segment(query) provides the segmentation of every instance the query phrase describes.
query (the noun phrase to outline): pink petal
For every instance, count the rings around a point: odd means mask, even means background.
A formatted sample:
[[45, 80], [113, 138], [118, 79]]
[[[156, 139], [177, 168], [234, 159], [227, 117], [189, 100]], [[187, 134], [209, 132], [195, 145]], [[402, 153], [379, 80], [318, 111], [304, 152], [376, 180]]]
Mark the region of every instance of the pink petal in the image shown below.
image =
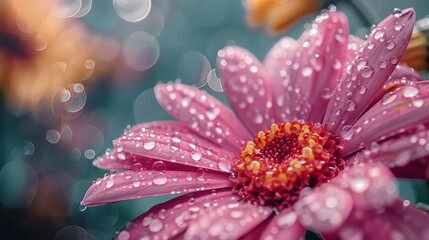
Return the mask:
[[388, 80], [383, 87], [379, 89], [370, 106], [371, 107], [376, 103], [381, 100], [384, 95], [391, 91], [404, 85], [412, 85], [416, 82], [422, 80], [420, 74], [419, 74], [412, 68], [411, 68], [404, 64], [398, 64], [395, 69], [392, 73]]
[[168, 162], [129, 153], [122, 150], [120, 152], [116, 149], [113, 150], [98, 158], [93, 162], [93, 165], [99, 168], [109, 170], [113, 169], [120, 170], [153, 170], [157, 171], [164, 170], [189, 171], [195, 171], [198, 169], [193, 167], [176, 163]]
[[138, 155], [170, 162], [208, 169], [216, 171], [226, 172], [230, 172], [231, 168], [231, 160], [234, 155], [227, 151], [197, 135], [180, 123], [174, 122], [154, 122], [135, 126], [129, 131], [124, 133], [122, 137], [114, 141], [114, 146], [119, 149], [123, 149], [123, 151]]
[[[288, 37], [284, 37], [273, 46], [266, 56], [264, 62], [265, 68], [271, 79], [273, 95], [273, 103], [275, 111], [275, 118], [276, 122], [292, 120], [290, 113], [289, 98], [289, 94], [285, 94], [289, 91], [291, 78], [288, 71], [291, 67], [295, 51], [297, 47], [296, 41]], [[285, 99], [286, 96], [289, 99]]]
[[341, 172], [336, 178], [331, 181], [331, 183], [348, 190], [351, 194], [355, 207], [363, 209], [379, 209], [392, 203], [398, 197], [398, 192], [395, 180], [393, 175], [387, 168], [380, 164], [373, 164], [370, 163], [366, 164], [361, 164], [353, 166]]
[[429, 227], [428, 229], [429, 217], [427, 214], [413, 206], [409, 201], [405, 200], [395, 199], [395, 201], [384, 209], [376, 209], [368, 211], [354, 210], [350, 216], [349, 220], [344, 225], [336, 234], [330, 234], [330, 236], [325, 239], [366, 239], [370, 240], [391, 239], [429, 240]]
[[373, 142], [385, 139], [402, 131], [413, 128], [420, 124], [428, 122], [429, 110], [429, 82], [423, 81], [412, 85], [408, 85], [387, 94], [357, 121], [353, 126], [342, 133], [343, 137], [349, 141], [345, 142], [341, 154], [345, 156], [354, 152], [363, 147], [368, 146]]
[[420, 179], [422, 179], [429, 180], [429, 157], [426, 157], [421, 159], [415, 160], [408, 164], [404, 166], [396, 167], [392, 168], [391, 170], [394, 175], [399, 178]]
[[[279, 43], [275, 45], [267, 56], [266, 65], [273, 79], [273, 88], [274, 96], [273, 100], [275, 104], [277, 117], [284, 121], [299, 119], [308, 119], [317, 122], [321, 122], [323, 116], [330, 97], [336, 85], [337, 79], [341, 73], [341, 63], [345, 60], [347, 45], [348, 28], [346, 19], [342, 14], [335, 12], [327, 12], [318, 17], [309, 28], [296, 43], [286, 38]], [[297, 47], [300, 48], [298, 52], [293, 49]], [[276, 59], [278, 63], [273, 63]]]
[[119, 173], [113, 174], [97, 180], [88, 190], [81, 203], [83, 206], [93, 206], [102, 205], [114, 202], [139, 198], [154, 196], [192, 192], [230, 187], [234, 184], [228, 179], [228, 175], [224, 174], [200, 171], [194, 172], [172, 171], [126, 171]]
[[257, 206], [247, 202], [236, 202], [234, 203], [226, 204], [213, 208], [206, 209], [200, 213], [198, 217], [193, 220], [189, 225], [188, 229], [185, 234], [185, 239], [237, 239], [256, 227], [268, 217], [269, 217], [272, 212], [272, 207]]
[[287, 235], [287, 239], [294, 240], [294, 239], [298, 240], [303, 238], [305, 234], [305, 230], [297, 220], [299, 215], [291, 208], [286, 209], [282, 210], [279, 214], [275, 216], [270, 220], [268, 225], [263, 232], [261, 237], [258, 239], [262, 239], [283, 240]]
[[184, 124], [186, 124], [192, 129], [202, 136], [219, 145], [235, 152], [241, 149], [243, 144], [242, 140], [252, 139], [248, 132], [232, 112], [216, 99], [194, 87], [187, 86], [179, 83], [168, 83], [166, 84], [158, 84], [155, 88], [155, 93], [158, 101], [170, 114]]
[[[301, 110], [291, 109], [299, 119], [307, 119], [316, 122], [321, 122], [324, 115], [330, 98], [337, 84], [337, 80], [340, 76], [342, 72], [342, 63], [345, 61], [348, 41], [348, 30], [347, 19], [343, 14], [336, 12], [327, 12], [318, 17], [313, 23], [310, 28], [306, 30], [298, 41], [298, 45], [303, 47], [296, 53], [295, 59], [292, 61], [300, 65], [296, 70], [293, 65], [290, 71], [290, 77], [296, 81], [296, 88], [301, 90], [299, 94], [289, 92], [291, 101], [289, 106], [302, 106]], [[310, 106], [310, 111], [307, 116], [302, 114], [306, 110], [304, 102], [308, 102]]]
[[228, 46], [218, 52], [218, 68], [222, 77], [222, 82], [228, 99], [234, 111], [245, 125], [255, 134], [262, 129], [269, 127], [274, 121], [274, 110], [272, 106], [271, 86], [266, 72], [263, 66], [251, 53], [244, 49], [238, 47]]
[[[349, 64], [353, 62], [358, 54], [359, 54], [359, 50], [364, 42], [363, 40], [355, 36], [351, 35], [350, 35], [348, 40], [347, 51], [346, 64]], [[343, 67], [345, 67], [344, 65]]]
[[[343, 75], [333, 96], [330, 101], [323, 123], [327, 125], [329, 131], [336, 134], [340, 134], [343, 127], [347, 128], [356, 121], [358, 117], [364, 113], [380, 88], [388, 81], [390, 75], [395, 68], [408, 44], [413, 28], [415, 17], [415, 12], [411, 8], [403, 11], [401, 15], [392, 15], [388, 17], [383, 21], [374, 29], [369, 37], [362, 46], [360, 52], [356, 57], [356, 60], [346, 67]], [[403, 27], [398, 31], [396, 27], [399, 25]]]
[[169, 239], [175, 238], [186, 230], [191, 220], [196, 218], [199, 212], [205, 209], [214, 207], [220, 203], [232, 203], [238, 201], [238, 197], [232, 193], [230, 189], [224, 189], [222, 190], [215, 190], [196, 193], [192, 193], [181, 196], [160, 204], [152, 208], [132, 221], [131, 222], [126, 229], [124, 229], [118, 234], [117, 239], [121, 240], [121, 235], [128, 236], [130, 240], [151, 239], [157, 236], [164, 236]]
[[300, 199], [295, 203], [294, 208], [298, 215], [298, 219], [302, 225], [314, 231], [321, 232], [332, 232], [339, 228], [347, 219], [353, 207], [353, 201], [351, 195], [346, 191], [330, 183], [326, 183], [316, 188], [312, 191], [310, 188], [304, 189], [301, 193]]
[[352, 156], [349, 162], [357, 161], [362, 162], [374, 161], [385, 165], [390, 168], [397, 167], [402, 167], [415, 160], [417, 160], [429, 155], [429, 126], [418, 126], [418, 127], [394, 137], [386, 140], [377, 144], [371, 144], [371, 146], [363, 150]]

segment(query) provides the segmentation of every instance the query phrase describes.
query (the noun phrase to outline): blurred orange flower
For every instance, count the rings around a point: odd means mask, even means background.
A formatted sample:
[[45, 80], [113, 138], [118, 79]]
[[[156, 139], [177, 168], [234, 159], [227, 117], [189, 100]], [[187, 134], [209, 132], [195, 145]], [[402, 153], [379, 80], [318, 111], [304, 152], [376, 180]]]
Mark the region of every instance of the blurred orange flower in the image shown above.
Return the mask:
[[58, 14], [61, 10], [55, 1], [31, 0], [1, 0], [0, 5], [0, 85], [10, 106], [25, 110], [30, 110], [50, 101], [54, 93], [60, 88], [75, 82], [81, 82], [89, 79], [94, 73], [97, 64], [97, 72], [103, 71], [103, 62], [98, 61], [113, 59], [101, 51], [113, 43], [102, 40], [101, 37], [91, 36], [82, 23], [71, 19], [59, 18]]
[[402, 61], [407, 63], [411, 67], [419, 71], [429, 70], [429, 17], [426, 17], [416, 22], [412, 36], [409, 44], [401, 60]]
[[300, 18], [305, 15], [319, 11], [323, 1], [315, 0], [246, 0], [245, 6], [247, 9], [247, 19], [249, 24], [253, 27], [258, 27], [265, 26], [266, 29], [272, 33], [277, 33], [283, 31], [294, 23]]

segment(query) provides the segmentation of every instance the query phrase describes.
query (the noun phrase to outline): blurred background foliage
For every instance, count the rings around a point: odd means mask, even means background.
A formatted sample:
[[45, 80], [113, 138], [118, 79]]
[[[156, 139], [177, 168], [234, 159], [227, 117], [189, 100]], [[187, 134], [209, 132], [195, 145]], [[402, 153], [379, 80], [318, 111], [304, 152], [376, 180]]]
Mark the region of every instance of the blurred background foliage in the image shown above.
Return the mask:
[[[78, 204], [92, 182], [106, 173], [92, 166], [92, 160], [104, 153], [105, 149], [112, 146], [111, 141], [120, 135], [129, 126], [141, 122], [170, 118], [156, 102], [152, 88], [159, 81], [165, 82], [180, 78], [185, 84], [198, 85], [205, 81], [208, 73], [215, 65], [217, 51], [227, 45], [238, 45], [248, 49], [261, 59], [279, 38], [286, 35], [296, 38], [302, 33], [304, 24], [312, 20], [316, 14], [311, 14], [301, 19], [286, 32], [273, 36], [259, 29], [252, 29], [247, 26], [243, 1], [219, 0], [154, 0], [148, 16], [143, 20], [136, 22], [125, 21], [126, 14], [119, 17], [111, 1], [94, 1], [89, 12], [77, 20], [83, 22], [91, 32], [110, 40], [122, 49], [106, 48], [101, 51], [112, 52], [119, 51], [113, 63], [104, 74], [94, 76], [82, 85], [72, 85], [79, 88], [84, 87], [84, 92], [69, 90], [70, 96], [79, 109], [71, 117], [55, 113], [55, 98], [46, 106], [31, 111], [10, 107], [4, 97], [4, 91], [0, 100], [1, 121], [0, 128], [1, 139], [0, 152], [0, 214], [1, 239], [111, 239], [127, 222], [147, 210], [153, 205], [167, 199], [163, 197], [136, 200], [83, 210]], [[429, 13], [429, 2], [425, 0], [395, 1], [390, 0], [362, 1], [333, 1], [323, 4], [335, 3], [338, 9], [345, 12], [349, 20], [350, 32], [361, 37], [369, 33], [369, 22], [377, 23], [395, 8], [415, 7], [418, 20]], [[399, 180], [400, 194], [415, 203], [429, 203], [429, 188], [427, 182]], [[205, 90], [226, 102], [224, 95], [204, 86]]]

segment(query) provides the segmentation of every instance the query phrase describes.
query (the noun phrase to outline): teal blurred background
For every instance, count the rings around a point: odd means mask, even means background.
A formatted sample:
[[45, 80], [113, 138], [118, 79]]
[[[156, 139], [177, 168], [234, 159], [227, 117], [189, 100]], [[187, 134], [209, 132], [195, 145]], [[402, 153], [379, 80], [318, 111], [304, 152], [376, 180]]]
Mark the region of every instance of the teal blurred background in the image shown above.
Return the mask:
[[[250, 29], [245, 22], [245, 11], [241, 1], [221, 0], [153, 0], [151, 10], [147, 18], [135, 23], [126, 22], [118, 16], [111, 1], [94, 1], [91, 11], [79, 20], [83, 21], [90, 30], [117, 41], [124, 48], [111, 74], [93, 79], [85, 85], [86, 103], [79, 117], [62, 121], [48, 114], [51, 110], [49, 106], [34, 113], [26, 113], [7, 107], [4, 98], [0, 100], [1, 121], [0, 128], [1, 139], [0, 152], [0, 239], [111, 239], [126, 223], [147, 210], [153, 205], [168, 199], [164, 197], [136, 200], [87, 209], [80, 208], [79, 203], [92, 181], [107, 173], [92, 166], [92, 160], [104, 153], [105, 149], [112, 146], [111, 141], [119, 136], [128, 126], [141, 122], [170, 118], [157, 103], [151, 89], [158, 82], [165, 82], [179, 78], [186, 84], [197, 85], [206, 79], [208, 71], [214, 68], [217, 51], [227, 45], [238, 45], [248, 49], [261, 59], [281, 36], [272, 37], [261, 30]], [[418, 20], [429, 13], [429, 0], [402, 1], [382, 0], [375, 1], [361, 0], [356, 2], [361, 12], [349, 1], [332, 1], [340, 11], [344, 11], [349, 19], [350, 32], [363, 38], [369, 31], [368, 21], [376, 23], [392, 12], [394, 8], [415, 7]], [[429, 203], [429, 188], [427, 182], [399, 180], [400, 194], [415, 203]], [[127, 60], [126, 52], [149, 53], [149, 61], [155, 62], [154, 66], [142, 72]], [[305, 17], [285, 34], [297, 39], [302, 32], [304, 24], [312, 20], [315, 15]], [[206, 87], [202, 88], [225, 102], [225, 96]], [[67, 133], [57, 137], [58, 132]]]

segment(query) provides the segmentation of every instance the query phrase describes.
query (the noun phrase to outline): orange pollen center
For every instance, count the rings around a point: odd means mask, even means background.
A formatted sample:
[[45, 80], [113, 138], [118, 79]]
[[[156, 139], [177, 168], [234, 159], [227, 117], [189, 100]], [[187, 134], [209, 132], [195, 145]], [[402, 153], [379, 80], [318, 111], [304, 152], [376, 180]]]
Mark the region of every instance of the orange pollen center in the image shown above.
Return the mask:
[[340, 146], [342, 139], [328, 133], [325, 126], [310, 122], [292, 121], [278, 124], [273, 123], [270, 129], [259, 131], [256, 137], [251, 141], [247, 142], [236, 161], [233, 168], [237, 175], [236, 184], [234, 191], [240, 196], [249, 200], [258, 202], [263, 205], [274, 205], [280, 209], [287, 207], [294, 203], [297, 199], [300, 191], [304, 188], [317, 186], [324, 182], [328, 181], [337, 175], [344, 167], [344, 161], [335, 155]]

